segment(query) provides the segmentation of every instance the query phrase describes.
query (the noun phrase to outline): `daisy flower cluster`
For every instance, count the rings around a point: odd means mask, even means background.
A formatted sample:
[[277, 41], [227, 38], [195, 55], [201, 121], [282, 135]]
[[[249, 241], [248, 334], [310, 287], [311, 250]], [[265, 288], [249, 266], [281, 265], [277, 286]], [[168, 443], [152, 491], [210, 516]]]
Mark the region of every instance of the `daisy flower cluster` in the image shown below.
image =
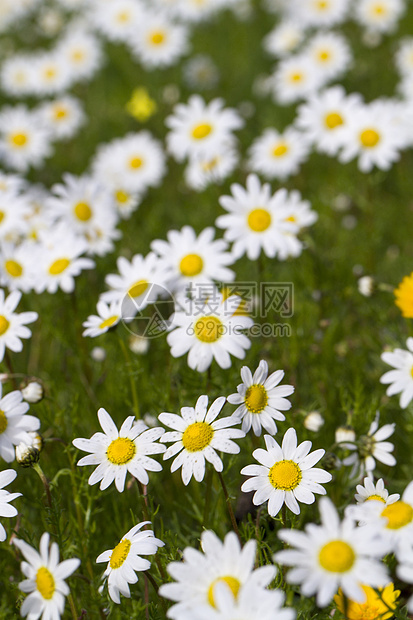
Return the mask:
[[413, 109], [413, 8], [404, 0], [15, 0], [0, 0], [0, 381], [0, 565], [3, 575], [1, 615], [36, 620], [131, 618], [187, 620], [292, 620], [296, 618], [389, 620], [413, 615], [413, 491], [411, 447], [413, 384], [413, 276], [411, 264]]

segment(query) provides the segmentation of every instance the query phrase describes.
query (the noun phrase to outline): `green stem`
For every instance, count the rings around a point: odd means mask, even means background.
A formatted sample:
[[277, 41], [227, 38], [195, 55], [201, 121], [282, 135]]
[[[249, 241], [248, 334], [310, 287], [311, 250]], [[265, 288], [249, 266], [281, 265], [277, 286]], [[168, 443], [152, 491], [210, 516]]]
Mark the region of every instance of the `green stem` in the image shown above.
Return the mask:
[[[142, 485], [140, 481], [136, 479], [140, 494], [141, 494], [144, 500], [142, 509], [143, 511], [144, 520], [150, 522], [153, 528], [152, 520], [149, 515], [147, 495], [147, 485]], [[167, 576], [164, 570], [160, 559], [156, 553], [154, 557], [160, 574], [163, 581], [167, 581]], [[149, 526], [145, 526], [145, 530], [146, 528]]]
[[208, 467], [206, 475], [206, 485], [205, 502], [203, 520], [203, 527], [207, 529], [208, 525], [210, 508], [211, 499], [212, 485], [213, 471], [212, 467]]
[[10, 355], [7, 349], [5, 349], [5, 351], [4, 360], [9, 371], [9, 377], [11, 380], [14, 388], [18, 390], [18, 385], [16, 379], [16, 374], [13, 369], [13, 365], [12, 364]]
[[78, 616], [76, 610], [74, 601], [73, 597], [71, 593], [69, 593], [68, 598], [69, 604], [71, 611], [73, 620], [78, 620]]
[[232, 507], [231, 503], [226, 486], [223, 479], [221, 472], [217, 472], [225, 497], [227, 507], [231, 521], [233, 529], [241, 542], [241, 537]]
[[[129, 377], [132, 395], [133, 403], [133, 407], [136, 417], [138, 418], [140, 417], [140, 413], [138, 396], [135, 382], [133, 376], [131, 372], [129, 372]], [[131, 371], [131, 361], [129, 353], [127, 348], [122, 338], [118, 334], [120, 344], [125, 360], [127, 366]]]

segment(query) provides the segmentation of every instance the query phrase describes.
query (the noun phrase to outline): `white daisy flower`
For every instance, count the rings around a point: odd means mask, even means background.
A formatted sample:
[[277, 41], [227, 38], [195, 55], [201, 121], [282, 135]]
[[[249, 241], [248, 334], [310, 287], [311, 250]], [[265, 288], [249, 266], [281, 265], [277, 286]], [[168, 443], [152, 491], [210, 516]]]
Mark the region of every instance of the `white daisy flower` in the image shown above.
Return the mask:
[[6, 298], [4, 290], [0, 289], [0, 362], [4, 357], [6, 348], [18, 353], [23, 349], [23, 345], [20, 339], [26, 339], [31, 337], [31, 332], [25, 325], [31, 323], [37, 320], [38, 316], [37, 312], [25, 312], [17, 314], [15, 310], [19, 303], [22, 295], [20, 291], [13, 291]]
[[8, 94], [15, 97], [20, 97], [25, 96], [32, 91], [33, 86], [32, 83], [33, 77], [31, 60], [24, 54], [17, 55], [14, 55], [4, 60], [0, 70], [0, 78], [2, 89]]
[[22, 242], [19, 246], [5, 242], [0, 249], [0, 284], [7, 287], [11, 290], [20, 290], [23, 292], [29, 292], [33, 287], [34, 278], [33, 273], [35, 270], [33, 267], [33, 252], [34, 244], [33, 241]]
[[413, 481], [408, 484], [399, 500], [383, 505], [383, 501], [378, 500], [369, 502], [365, 502], [354, 507], [350, 512], [351, 516], [359, 521], [363, 524], [363, 530], [365, 525], [376, 531], [376, 538], [378, 534], [388, 546], [387, 552], [395, 551], [396, 555], [403, 554], [403, 551], [408, 548], [413, 549]]
[[270, 54], [278, 58], [281, 58], [290, 54], [297, 49], [304, 37], [304, 28], [295, 20], [285, 20], [280, 23], [264, 38], [263, 43], [265, 50]]
[[396, 66], [401, 76], [410, 76], [413, 72], [413, 37], [408, 37], [401, 40], [395, 56], [395, 60]]
[[163, 148], [160, 142], [154, 139], [148, 131], [142, 131], [137, 133], [130, 133], [123, 138], [117, 139], [107, 144], [100, 146], [92, 164], [94, 177], [102, 183], [117, 186], [121, 185], [126, 191], [137, 192], [143, 192], [149, 187], [153, 187], [159, 185], [165, 173], [165, 157]]
[[21, 237], [26, 235], [28, 227], [27, 224], [27, 219], [30, 215], [30, 204], [27, 195], [18, 193], [10, 187], [0, 191], [0, 237], [1, 241], [17, 242]]
[[407, 407], [413, 398], [413, 338], [409, 337], [406, 342], [407, 350], [397, 348], [390, 352], [385, 352], [381, 355], [381, 359], [395, 369], [385, 373], [380, 379], [380, 383], [385, 384], [390, 384], [385, 393], [389, 396], [400, 393], [400, 407], [403, 409]]
[[103, 2], [96, 1], [92, 3], [91, 12], [89, 18], [91, 23], [93, 23], [109, 40], [117, 42], [128, 42], [130, 38], [134, 36], [139, 27], [139, 24], [144, 14], [143, 8], [140, 2], [133, 0], [118, 0], [114, 2]]
[[[12, 469], [7, 469], [0, 472], [0, 516], [9, 518], [17, 515], [18, 513], [17, 509], [8, 503], [23, 495], [19, 492], [15, 493], [11, 493], [4, 489], [4, 487], [10, 484], [17, 477], [17, 472]], [[0, 542], [4, 542], [7, 536], [4, 526], [0, 522]]]
[[158, 67], [166, 67], [175, 64], [182, 55], [186, 53], [187, 49], [188, 30], [184, 24], [175, 23], [168, 17], [164, 13], [145, 10], [143, 17], [139, 22], [139, 26], [129, 41], [130, 46], [144, 67], [148, 69], [152, 69]]
[[320, 77], [324, 83], [333, 79], [337, 79], [346, 72], [349, 67], [352, 60], [352, 55], [351, 50], [346, 40], [343, 36], [333, 32], [319, 32], [308, 42], [302, 53], [306, 55], [311, 59], [320, 75]]
[[354, 454], [344, 459], [343, 464], [346, 465], [354, 464], [352, 475], [362, 475], [366, 472], [370, 478], [372, 474], [376, 467], [376, 460], [388, 466], [392, 466], [396, 465], [396, 459], [391, 453], [394, 449], [394, 445], [388, 441], [384, 441], [394, 433], [395, 427], [395, 423], [383, 425], [379, 430], [379, 414], [377, 414], [375, 419], [370, 426], [367, 435], [361, 436], [357, 443], [350, 442], [345, 444], [346, 449], [354, 451]]
[[[104, 184], [98, 182], [95, 178], [86, 176], [78, 177], [65, 173], [63, 177], [63, 182], [52, 186], [53, 195], [46, 201], [46, 206], [51, 215], [66, 223], [76, 234], [81, 234], [88, 243], [90, 252], [91, 242], [102, 225], [107, 226], [114, 230], [118, 220], [118, 215], [110, 192]], [[112, 244], [110, 250], [114, 249]]]
[[334, 505], [329, 498], [321, 498], [319, 503], [321, 519], [321, 525], [307, 524], [304, 532], [284, 529], [277, 534], [281, 539], [294, 548], [277, 552], [274, 556], [274, 562], [293, 567], [286, 575], [288, 583], [301, 584], [300, 592], [307, 598], [315, 594], [318, 607], [324, 607], [329, 604], [339, 587], [350, 600], [363, 603], [366, 598], [361, 586], [383, 587], [390, 581], [385, 565], [380, 560], [388, 552], [388, 546], [377, 535], [377, 530], [368, 526], [358, 527], [351, 518], [346, 517], [341, 523]]
[[374, 32], [387, 33], [394, 30], [398, 21], [405, 10], [405, 4], [403, 0], [359, 0], [355, 6], [354, 15], [355, 19], [368, 30]]
[[78, 100], [71, 96], [68, 95], [43, 104], [38, 108], [38, 112], [43, 124], [49, 128], [52, 138], [56, 140], [64, 140], [69, 139], [74, 136], [86, 119], [82, 106]]
[[201, 605], [206, 605], [209, 612], [213, 613], [220, 598], [218, 591], [218, 585], [225, 585], [232, 593], [236, 599], [239, 592], [245, 584], [250, 584], [254, 588], [259, 588], [261, 595], [275, 576], [276, 570], [273, 565], [266, 565], [254, 570], [254, 565], [256, 553], [256, 540], [249, 540], [242, 549], [235, 532], [228, 533], [222, 542], [213, 531], [207, 530], [201, 534], [201, 546], [202, 552], [189, 547], [183, 550], [183, 562], [171, 562], [167, 567], [168, 572], [176, 582], [160, 585], [159, 594], [164, 597], [172, 600], [176, 603], [168, 611], [168, 617], [178, 620], [186, 613], [194, 613]]
[[297, 232], [297, 226], [291, 222], [286, 222], [284, 217], [288, 196], [288, 192], [284, 189], [278, 190], [272, 197], [269, 183], [262, 185], [258, 177], [254, 174], [250, 174], [247, 178], [245, 190], [240, 184], [231, 184], [232, 196], [221, 196], [219, 200], [222, 207], [230, 213], [218, 217], [215, 224], [220, 228], [225, 229], [224, 238], [228, 241], [234, 243], [232, 250], [233, 256], [239, 259], [245, 252], [250, 260], [256, 260], [262, 250], [271, 258], [275, 257], [280, 250], [284, 250], [286, 244], [284, 233]]
[[278, 103], [282, 105], [288, 105], [302, 99], [306, 99], [318, 89], [321, 85], [321, 80], [319, 72], [310, 58], [301, 54], [297, 55], [280, 60], [276, 70], [270, 79], [270, 83], [274, 99]]
[[106, 332], [117, 325], [121, 318], [121, 308], [119, 302], [114, 301], [109, 305], [102, 301], [98, 301], [97, 308], [98, 315], [92, 315], [82, 324], [85, 329], [82, 335], [85, 337], [96, 337]]
[[214, 99], [208, 104], [198, 95], [192, 95], [189, 99], [187, 104], [180, 103], [174, 107], [173, 114], [166, 118], [165, 124], [170, 130], [166, 137], [168, 150], [179, 162], [187, 157], [198, 156], [208, 156], [210, 152], [215, 153], [231, 139], [233, 131], [241, 128], [244, 124], [239, 114], [234, 109], [228, 108], [223, 109], [224, 103], [223, 99]]
[[4, 161], [6, 165], [16, 170], [24, 172], [31, 166], [38, 167], [43, 163], [44, 159], [51, 154], [50, 135], [49, 131], [39, 121], [37, 113], [29, 111], [25, 106], [20, 105], [13, 107], [7, 107], [3, 108], [0, 114], [0, 158]]
[[17, 390], [10, 392], [2, 397], [2, 387], [0, 383], [0, 456], [7, 462], [12, 462], [15, 458], [15, 447], [22, 442], [28, 444], [32, 443], [30, 433], [36, 431], [40, 428], [40, 421], [37, 417], [30, 415], [25, 415], [29, 408], [29, 404], [23, 401], [23, 395], [21, 391]]
[[226, 582], [217, 584], [214, 590], [214, 609], [209, 605], [200, 605], [180, 615], [180, 620], [275, 620], [295, 620], [295, 610], [282, 607], [286, 595], [280, 590], [267, 590], [249, 581], [240, 587], [236, 597]]
[[206, 227], [197, 237], [193, 228], [189, 226], [184, 226], [181, 231], [171, 230], [167, 233], [167, 241], [161, 240], [153, 240], [150, 248], [159, 255], [159, 263], [168, 274], [172, 289], [179, 292], [186, 291], [191, 284], [199, 285], [210, 284], [214, 281], [229, 282], [234, 280], [235, 273], [227, 267], [235, 261], [228, 249], [228, 243], [222, 239], [214, 240], [215, 232], [214, 227]]
[[235, 314], [243, 299], [234, 295], [225, 299], [221, 293], [215, 292], [211, 298], [198, 300], [186, 299], [181, 300], [180, 309], [176, 310], [171, 319], [171, 331], [167, 337], [167, 341], [171, 348], [171, 355], [176, 358], [188, 353], [187, 361], [190, 368], [203, 372], [209, 367], [214, 358], [221, 368], [229, 368], [231, 364], [230, 354], [242, 360], [245, 356], [245, 350], [250, 348], [251, 344], [249, 338], [242, 332], [254, 324], [250, 317]]
[[295, 515], [300, 513], [298, 501], [309, 505], [315, 501], [314, 493], [325, 495], [326, 491], [320, 484], [331, 481], [331, 474], [321, 469], [312, 467], [324, 456], [325, 450], [319, 449], [309, 454], [312, 444], [309, 440], [297, 445], [297, 436], [293, 427], [285, 432], [281, 448], [271, 435], [264, 435], [267, 450], [258, 449], [253, 452], [254, 457], [261, 465], [248, 465], [242, 469], [241, 473], [252, 477], [245, 481], [240, 489], [244, 492], [256, 491], [253, 497], [253, 505], [260, 505], [268, 500], [268, 512], [273, 518], [277, 515], [284, 503]]
[[344, 21], [347, 15], [350, 4], [350, 0], [294, 0], [288, 4], [288, 13], [293, 18], [297, 19], [306, 27], [327, 28], [340, 23]]
[[139, 531], [145, 526], [150, 524], [149, 520], [136, 525], [125, 534], [115, 548], [102, 553], [97, 557], [96, 562], [109, 562], [103, 576], [107, 577], [109, 596], [115, 603], [120, 604], [120, 594], [130, 599], [129, 584], [135, 584], [138, 580], [137, 571], [144, 571], [149, 569], [151, 565], [150, 561], [139, 556], [144, 555], [152, 555], [156, 553], [159, 547], [164, 546], [163, 542], [154, 536], [153, 531], [146, 529]]
[[56, 48], [60, 56], [64, 58], [68, 67], [72, 80], [76, 81], [92, 79], [92, 77], [101, 66], [103, 57], [102, 53], [101, 46], [96, 36], [82, 27], [70, 25], [68, 30], [59, 41]]
[[114, 480], [118, 491], [123, 493], [127, 472], [139, 480], [142, 484], [147, 485], [149, 481], [148, 471], [162, 471], [162, 465], [147, 455], [165, 452], [165, 446], [155, 442], [165, 433], [161, 427], [145, 430], [146, 426], [142, 424], [134, 424], [134, 416], [127, 417], [119, 431], [108, 412], [101, 407], [98, 411], [98, 419], [104, 432], [95, 433], [90, 439], [77, 438], [72, 441], [73, 445], [79, 449], [91, 453], [78, 461], [78, 466], [93, 465], [99, 465], [89, 477], [88, 484], [93, 485], [100, 481], [100, 490], [106, 490]]
[[318, 151], [332, 156], [336, 155], [348, 130], [348, 123], [358, 111], [362, 104], [361, 95], [357, 94], [346, 95], [345, 90], [340, 86], [334, 86], [319, 93], [312, 95], [306, 102], [299, 106], [296, 121], [297, 127], [303, 131], [311, 142], [314, 142]]
[[278, 370], [268, 376], [268, 365], [265, 360], [261, 360], [253, 376], [248, 366], [242, 366], [241, 373], [242, 383], [237, 386], [237, 392], [227, 397], [228, 403], [240, 405], [232, 414], [242, 420], [242, 429], [246, 434], [252, 426], [255, 435], [259, 436], [263, 427], [269, 433], [273, 435], [278, 431], [274, 420], [286, 420], [282, 412], [291, 409], [291, 402], [284, 397], [291, 395], [295, 388], [291, 385], [278, 385], [284, 377], [284, 371]]
[[54, 50], [37, 54], [32, 61], [32, 67], [33, 77], [32, 82], [33, 88], [32, 95], [39, 97], [43, 97], [49, 95], [55, 95], [61, 93], [70, 87], [71, 79], [70, 70], [65, 58], [56, 49]]
[[219, 184], [231, 174], [235, 169], [239, 161], [239, 156], [233, 141], [221, 146], [216, 152], [211, 151], [207, 156], [200, 155], [190, 157], [189, 162], [185, 170], [185, 181], [188, 186], [198, 192], [203, 190], [212, 183]]
[[92, 269], [95, 265], [93, 260], [80, 256], [89, 248], [86, 241], [69, 230], [66, 225], [62, 224], [57, 227], [41, 233], [39, 237], [40, 243], [38, 247], [36, 269], [35, 292], [40, 293], [44, 291], [54, 294], [60, 288], [67, 293], [73, 291], [75, 284], [74, 277], [78, 276], [83, 269]]
[[310, 145], [303, 134], [292, 127], [289, 127], [281, 133], [274, 129], [270, 128], [266, 129], [263, 134], [254, 140], [249, 150], [249, 158], [248, 165], [249, 169], [263, 175], [269, 179], [284, 179], [297, 173], [301, 165], [308, 157], [310, 150]]
[[145, 258], [140, 254], [135, 254], [130, 262], [125, 257], [118, 257], [117, 264], [119, 274], [108, 274], [105, 279], [110, 289], [101, 295], [101, 300], [105, 301], [109, 303], [115, 301], [122, 305], [122, 314], [126, 319], [134, 317], [138, 311], [142, 310], [148, 305], [155, 302], [159, 295], [165, 292], [169, 277], [168, 273], [155, 254], [151, 251]]
[[357, 157], [359, 169], [365, 173], [370, 172], [375, 166], [384, 170], [388, 170], [394, 162], [399, 159], [401, 149], [404, 145], [405, 137], [402, 129], [403, 125], [399, 126], [394, 122], [394, 115], [391, 108], [379, 100], [368, 105], [362, 105], [350, 120], [347, 131], [343, 136], [339, 161], [345, 163]]
[[370, 477], [365, 477], [362, 485], [357, 485], [356, 490], [355, 499], [357, 504], [362, 504], [367, 501], [374, 500], [382, 502], [387, 506], [399, 500], [400, 496], [398, 493], [389, 495], [389, 491], [385, 488], [383, 479], [381, 477], [375, 485], [373, 481]]
[[19, 584], [20, 590], [29, 594], [22, 604], [20, 611], [22, 616], [27, 616], [31, 620], [38, 620], [41, 616], [41, 620], [59, 620], [65, 605], [65, 598], [69, 593], [69, 589], [65, 581], [80, 565], [80, 559], [72, 558], [59, 563], [59, 549], [57, 543], [53, 542], [49, 548], [50, 535], [45, 532], [40, 539], [40, 553], [21, 539], [14, 539], [14, 543], [22, 553], [26, 561], [22, 562], [21, 569], [26, 579]]
[[217, 472], [221, 472], [223, 468], [223, 463], [216, 450], [237, 455], [241, 449], [232, 439], [245, 437], [243, 430], [228, 428], [238, 423], [236, 418], [232, 416], [216, 420], [226, 401], [225, 397], [219, 397], [213, 402], [208, 410], [208, 396], [203, 395], [198, 398], [195, 407], [181, 407], [181, 415], [163, 412], [158, 417], [160, 421], [174, 430], [166, 433], [161, 437], [161, 442], [174, 442], [166, 451], [163, 456], [164, 460], [172, 457], [179, 453], [171, 464], [171, 473], [182, 467], [182, 481], [187, 486], [193, 475], [197, 482], [203, 481], [205, 472], [205, 460], [211, 463]]

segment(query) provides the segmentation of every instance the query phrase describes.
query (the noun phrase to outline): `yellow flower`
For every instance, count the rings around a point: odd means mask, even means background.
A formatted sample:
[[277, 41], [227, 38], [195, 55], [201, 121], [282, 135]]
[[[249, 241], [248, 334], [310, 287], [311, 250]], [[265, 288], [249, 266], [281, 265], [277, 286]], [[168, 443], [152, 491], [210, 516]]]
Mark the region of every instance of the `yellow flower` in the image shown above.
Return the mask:
[[394, 584], [390, 583], [384, 589], [379, 588], [380, 595], [378, 595], [374, 589], [368, 586], [363, 585], [362, 588], [367, 598], [365, 603], [358, 603], [348, 599], [347, 602], [347, 609], [345, 612], [345, 599], [340, 588], [338, 594], [334, 596], [334, 600], [341, 612], [346, 615], [346, 620], [386, 620], [393, 617], [393, 612], [389, 610], [394, 610], [396, 606], [396, 601], [400, 594], [400, 590], [394, 590]]
[[126, 109], [129, 114], [139, 121], [144, 122], [147, 120], [156, 112], [157, 106], [156, 102], [149, 97], [148, 91], [144, 88], [136, 88], [133, 92], [130, 101], [126, 104]]
[[402, 315], [406, 318], [413, 318], [413, 272], [408, 276], [404, 277], [402, 281], [394, 292], [396, 299], [395, 304], [402, 310]]

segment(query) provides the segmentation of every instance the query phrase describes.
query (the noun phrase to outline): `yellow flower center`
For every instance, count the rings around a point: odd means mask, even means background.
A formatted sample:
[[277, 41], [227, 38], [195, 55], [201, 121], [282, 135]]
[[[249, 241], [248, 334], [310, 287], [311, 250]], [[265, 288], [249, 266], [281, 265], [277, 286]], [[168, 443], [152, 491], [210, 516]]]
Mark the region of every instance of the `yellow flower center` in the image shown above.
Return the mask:
[[382, 501], [380, 502], [385, 503], [385, 500], [380, 496], [376, 494], [374, 494], [368, 497], [367, 497], [365, 501], [375, 500], [378, 501]]
[[141, 168], [144, 162], [144, 161], [142, 158], [138, 157], [134, 157], [130, 159], [129, 164], [131, 168], [135, 170]]
[[117, 14], [117, 21], [120, 23], [126, 23], [131, 20], [131, 16], [130, 12], [126, 11], [124, 11]]
[[197, 140], [201, 140], [208, 136], [211, 132], [212, 130], [212, 126], [208, 123], [201, 123], [193, 128], [192, 133], [192, 137]]
[[182, 438], [182, 442], [185, 449], [189, 452], [196, 452], [201, 451], [209, 445], [213, 437], [214, 432], [211, 426], [204, 422], [196, 422], [188, 426], [184, 432]]
[[381, 516], [382, 516], [388, 519], [387, 528], [392, 530], [399, 529], [407, 525], [412, 522], [413, 518], [413, 509], [411, 505], [401, 500], [389, 505], [382, 511]]
[[8, 425], [8, 420], [5, 414], [1, 409], [0, 412], [0, 434], [4, 433]]
[[333, 540], [323, 546], [319, 553], [319, 561], [321, 566], [327, 571], [335, 573], [343, 573], [349, 571], [352, 567], [355, 561], [356, 557], [352, 547], [347, 543], [341, 540]]
[[413, 367], [412, 365], [410, 372], [410, 373], [413, 378]]
[[130, 297], [135, 298], [139, 297], [141, 295], [145, 292], [148, 287], [148, 281], [144, 279], [143, 279], [136, 282], [129, 288], [128, 293]]
[[201, 342], [210, 343], [216, 342], [224, 333], [224, 326], [221, 320], [214, 316], [205, 316], [198, 319], [195, 324], [194, 329], [194, 334]]
[[339, 113], [335, 112], [331, 112], [325, 116], [324, 123], [325, 121], [325, 126], [329, 129], [334, 129], [339, 126], [344, 124], [343, 118], [342, 117]]
[[295, 223], [296, 221], [296, 217], [293, 215], [290, 216], [285, 219], [286, 222], [290, 222]]
[[66, 269], [70, 264], [70, 260], [65, 258], [61, 258], [53, 262], [49, 268], [49, 274], [52, 275], [58, 275], [65, 271]]
[[159, 45], [163, 43], [165, 40], [165, 33], [161, 31], [155, 31], [157, 32], [153, 32], [150, 36], [150, 39], [151, 43], [155, 45]]
[[331, 52], [327, 50], [323, 50], [318, 53], [318, 58], [321, 62], [325, 62], [331, 59]]
[[28, 139], [27, 134], [23, 133], [15, 133], [10, 136], [10, 141], [14, 147], [22, 147], [27, 143]]
[[23, 269], [21, 265], [17, 261], [10, 259], [4, 263], [4, 266], [9, 275], [13, 277], [19, 277], [23, 274]]
[[53, 67], [49, 67], [44, 70], [43, 74], [46, 80], [51, 80], [55, 77], [57, 72], [55, 68]]
[[303, 77], [303, 74], [301, 73], [296, 72], [296, 73], [291, 74], [290, 77], [291, 82], [298, 82], [302, 81]]
[[92, 216], [92, 211], [90, 207], [87, 203], [83, 202], [78, 202], [80, 203], [77, 203], [74, 209], [75, 214], [78, 219], [85, 222], [89, 220]]
[[260, 413], [264, 409], [268, 402], [268, 395], [266, 390], [263, 385], [259, 384], [255, 384], [246, 389], [245, 400], [245, 404], [248, 410], [253, 413]]
[[376, 130], [372, 129], [366, 129], [360, 133], [360, 140], [363, 146], [367, 148], [372, 148], [376, 146], [379, 142], [380, 140], [380, 136], [378, 132]]
[[116, 465], [123, 465], [127, 463], [132, 460], [136, 453], [136, 445], [131, 439], [127, 438], [119, 437], [111, 442], [107, 449], [107, 457], [110, 462]]
[[42, 566], [37, 570], [36, 577], [36, 585], [37, 589], [43, 598], [44, 599], [48, 600], [52, 599], [55, 591], [55, 582], [52, 574], [46, 567]]
[[73, 50], [71, 54], [71, 59], [76, 63], [81, 62], [83, 61], [85, 57], [85, 53], [84, 50], [78, 49], [77, 50]]
[[113, 550], [110, 559], [109, 564], [112, 569], [117, 569], [121, 567], [125, 561], [129, 553], [131, 546], [131, 541], [128, 539], [124, 539], [119, 542]]
[[116, 323], [119, 317], [116, 315], [113, 316], [108, 318], [102, 322], [99, 326], [100, 329], [103, 329], [111, 327], [114, 323]]
[[0, 223], [2, 222], [5, 216], [5, 213], [2, 211], [0, 211]]
[[55, 106], [54, 111], [54, 116], [56, 120], [58, 120], [66, 118], [68, 114], [67, 111], [67, 109], [62, 106], [58, 105], [59, 106]]
[[272, 219], [270, 213], [266, 209], [258, 208], [253, 210], [249, 213], [247, 222], [250, 229], [256, 232], [262, 232], [268, 229], [271, 224]]
[[236, 578], [232, 576], [228, 575], [215, 579], [212, 583], [208, 590], [208, 602], [212, 607], [216, 608], [214, 596], [214, 589], [217, 583], [221, 583], [223, 582], [227, 584], [233, 595], [236, 599], [241, 585], [240, 581]]
[[181, 273], [185, 276], [193, 276], [197, 275], [202, 272], [203, 266], [203, 259], [199, 255], [195, 254], [187, 254], [180, 262], [180, 269]]
[[118, 190], [117, 192], [116, 190], [115, 196], [116, 200], [120, 203], [125, 203], [127, 202], [129, 198], [129, 194], [123, 190]]
[[318, 0], [315, 5], [318, 10], [322, 11], [326, 10], [329, 6], [329, 4], [328, 0]]
[[284, 143], [280, 143], [279, 145], [275, 147], [272, 151], [272, 155], [275, 157], [281, 157], [285, 155], [289, 150], [288, 144]]
[[8, 329], [10, 324], [10, 322], [2, 315], [0, 315], [0, 336], [4, 335]]
[[382, 15], [386, 13], [385, 7], [381, 4], [377, 4], [372, 7], [371, 12], [376, 15]]
[[298, 464], [291, 460], [283, 460], [275, 463], [269, 470], [269, 479], [274, 488], [286, 491], [290, 491], [296, 488], [299, 484], [302, 478], [302, 473]]

